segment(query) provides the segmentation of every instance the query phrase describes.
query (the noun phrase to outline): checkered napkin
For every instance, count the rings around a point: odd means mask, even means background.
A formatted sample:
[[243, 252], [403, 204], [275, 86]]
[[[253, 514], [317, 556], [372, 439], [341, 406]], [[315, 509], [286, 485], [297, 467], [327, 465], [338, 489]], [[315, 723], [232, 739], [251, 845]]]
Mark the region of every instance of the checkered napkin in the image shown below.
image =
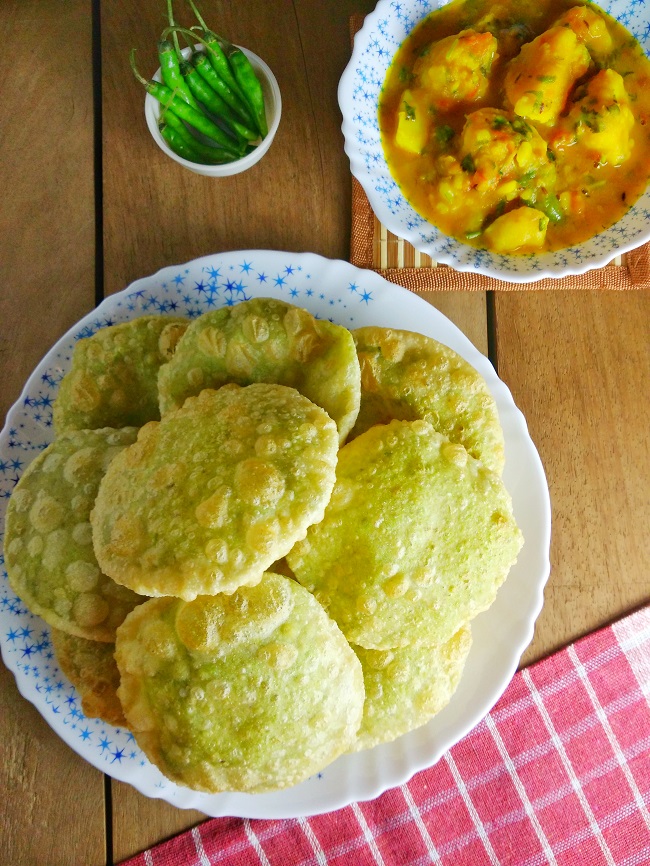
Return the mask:
[[124, 866], [372, 866], [422, 866], [429, 864], [452, 866], [538, 866], [553, 864], [560, 866], [643, 866], [650, 863], [650, 606], [588, 636], [547, 659], [516, 674], [503, 696], [486, 718], [434, 766], [370, 802], [357, 803], [335, 812], [298, 820], [213, 819], [125, 862]]

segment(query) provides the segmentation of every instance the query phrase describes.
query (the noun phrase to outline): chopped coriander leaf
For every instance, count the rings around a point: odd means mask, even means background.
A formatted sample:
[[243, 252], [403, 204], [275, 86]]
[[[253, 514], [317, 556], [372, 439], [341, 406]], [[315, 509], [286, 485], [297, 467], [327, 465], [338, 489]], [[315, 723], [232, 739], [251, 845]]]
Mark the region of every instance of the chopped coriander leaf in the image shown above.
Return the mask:
[[416, 119], [416, 112], [414, 107], [409, 104], [404, 100], [404, 108], [407, 119], [413, 121]]
[[471, 154], [467, 154], [461, 161], [461, 168], [468, 173], [472, 173], [476, 170], [473, 158]]
[[454, 136], [454, 132], [453, 128], [447, 125], [441, 125], [436, 128], [436, 139], [441, 145], [445, 145], [449, 143]]

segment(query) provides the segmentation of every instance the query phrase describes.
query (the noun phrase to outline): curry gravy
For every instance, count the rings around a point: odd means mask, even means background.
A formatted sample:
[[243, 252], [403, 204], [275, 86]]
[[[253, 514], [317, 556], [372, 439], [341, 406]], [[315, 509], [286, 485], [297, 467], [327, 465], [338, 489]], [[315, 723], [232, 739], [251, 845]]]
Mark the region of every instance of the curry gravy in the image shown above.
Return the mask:
[[[591, 237], [618, 221], [646, 188], [650, 170], [650, 64], [637, 40], [620, 24], [593, 4], [578, 4], [564, 0], [455, 0], [426, 17], [400, 46], [387, 73], [378, 108], [383, 147], [392, 174], [414, 209], [445, 233], [469, 244], [505, 253], [527, 253], [568, 248]], [[585, 42], [573, 19], [586, 17], [596, 22]]]

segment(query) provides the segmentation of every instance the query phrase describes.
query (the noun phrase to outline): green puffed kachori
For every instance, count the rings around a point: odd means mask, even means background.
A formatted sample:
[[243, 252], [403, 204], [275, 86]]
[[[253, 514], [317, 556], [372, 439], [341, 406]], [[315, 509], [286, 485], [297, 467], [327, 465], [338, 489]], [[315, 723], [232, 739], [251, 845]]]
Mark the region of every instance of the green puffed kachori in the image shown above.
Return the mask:
[[119, 694], [129, 726], [144, 753], [169, 779], [193, 789], [215, 793], [224, 791], [265, 792], [295, 785], [322, 769], [351, 746], [362, 717], [364, 695], [363, 678], [359, 661], [338, 628], [310, 593], [290, 579], [267, 572], [256, 586], [243, 588], [230, 595], [202, 596], [188, 603], [174, 599], [152, 599], [136, 609], [117, 632], [116, 658], [121, 677]]
[[258, 384], [242, 387], [232, 384], [215, 391], [207, 389], [140, 430], [137, 441], [113, 462], [101, 483], [92, 516], [93, 540], [99, 564], [119, 583], [148, 596], [172, 595], [189, 600], [201, 594], [231, 592], [243, 585], [254, 585], [273, 562], [283, 557], [305, 533], [309, 525], [321, 519], [334, 483], [338, 444], [337, 428], [326, 412], [292, 388], [279, 385]]
[[450, 440], [462, 444], [472, 457], [480, 460], [493, 471], [502, 472], [504, 463], [504, 441], [496, 404], [482, 376], [459, 354], [434, 339], [418, 333], [377, 327], [363, 327], [352, 332], [357, 349], [361, 370], [361, 404], [359, 414], [350, 438], [355, 437], [377, 423], [384, 424], [394, 419], [407, 420], [425, 419]]
[[429, 644], [447, 642], [459, 628], [492, 603], [521, 546], [522, 538], [513, 516], [510, 497], [499, 477], [469, 455], [464, 447], [436, 432], [428, 421], [395, 421], [371, 428], [340, 449], [336, 484], [322, 522], [310, 528], [305, 539], [294, 547], [286, 558], [298, 581], [315, 594], [351, 643], [370, 649], [386, 649], [418, 643]]
[[341, 443], [352, 428], [359, 410], [360, 392], [360, 371], [353, 339], [347, 328], [315, 317], [305, 309], [272, 298], [255, 298], [235, 305], [207, 312], [193, 321], [184, 335], [171, 362], [159, 371], [160, 413], [180, 407], [188, 396], [195, 395], [205, 388], [217, 388], [229, 382], [245, 385], [257, 382], [282, 384], [293, 387], [327, 411], [336, 423]]
[[89, 337], [79, 340], [75, 346], [70, 370], [61, 381], [53, 409], [53, 423], [57, 433], [72, 429], [91, 429], [105, 427], [142, 426], [145, 422], [159, 419], [157, 380], [159, 368], [170, 360], [189, 320], [184, 318], [155, 315], [140, 317], [128, 322], [106, 327]]
[[470, 627], [464, 627], [446, 643], [432, 646], [418, 645], [386, 650], [370, 650], [352, 646], [362, 665], [366, 695], [362, 722], [352, 751], [370, 748], [380, 743], [388, 742], [425, 724], [447, 705], [458, 685], [471, 644]]
[[53, 628], [51, 632], [51, 640], [57, 662], [65, 674], [80, 694], [82, 710], [88, 718], [99, 718], [108, 723], [120, 727], [126, 727], [126, 722], [117, 692], [120, 682], [120, 676], [114, 656], [115, 647], [113, 643], [103, 643], [74, 636]]
[[137, 430], [133, 428], [71, 431], [55, 439], [27, 468], [11, 495], [7, 509], [4, 545], [6, 566], [10, 584], [32, 613], [39, 615], [50, 625], [71, 634], [91, 640], [113, 642], [116, 628], [132, 608], [142, 600], [132, 591], [116, 583], [100, 570], [93, 548], [90, 514], [100, 482], [112, 460], [136, 440]]

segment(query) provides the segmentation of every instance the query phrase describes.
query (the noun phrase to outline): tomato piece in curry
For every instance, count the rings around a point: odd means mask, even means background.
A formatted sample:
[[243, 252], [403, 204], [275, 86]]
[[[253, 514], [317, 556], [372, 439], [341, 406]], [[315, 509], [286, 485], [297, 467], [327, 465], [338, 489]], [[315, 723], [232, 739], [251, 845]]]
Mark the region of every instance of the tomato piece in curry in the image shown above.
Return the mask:
[[581, 4], [564, 0], [454, 0], [426, 17], [400, 46], [388, 71], [380, 99], [379, 120], [383, 147], [391, 172], [414, 209], [448, 235], [471, 245], [506, 254], [526, 254], [567, 248], [592, 237], [616, 222], [646, 189], [650, 164], [650, 64], [639, 44], [621, 24], [592, 3]]

